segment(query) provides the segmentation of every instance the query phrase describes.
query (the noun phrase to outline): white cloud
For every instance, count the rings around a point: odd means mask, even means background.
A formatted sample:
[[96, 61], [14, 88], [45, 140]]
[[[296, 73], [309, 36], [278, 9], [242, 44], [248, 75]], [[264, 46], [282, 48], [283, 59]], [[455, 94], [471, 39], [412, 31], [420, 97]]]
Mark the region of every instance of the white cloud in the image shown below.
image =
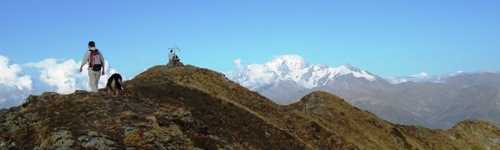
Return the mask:
[[[63, 94], [73, 93], [76, 90], [89, 90], [88, 81], [88, 72], [87, 65], [85, 65], [82, 72], [79, 72], [80, 62], [76, 62], [75, 60], [71, 59], [63, 60], [59, 60], [50, 58], [34, 63], [30, 63], [26, 66], [38, 69], [40, 73], [39, 79], [48, 85], [56, 88], [56, 92]], [[106, 80], [112, 73], [118, 72], [114, 69], [108, 69], [109, 65], [106, 60], [106, 73], [103, 77], [102, 75], [99, 85], [100, 88], [104, 87]]]
[[237, 68], [241, 67], [241, 59], [239, 58], [233, 61], [233, 62], [237, 67]]
[[[73, 92], [76, 90], [89, 90], [88, 81], [88, 72], [87, 65], [83, 68], [83, 72], [79, 72], [80, 62], [78, 62], [73, 59], [60, 60], [60, 59], [49, 58], [38, 62], [28, 63], [23, 65], [15, 64], [10, 64], [9, 59], [5, 56], [0, 55], [0, 108], [15, 106], [21, 104], [28, 95], [33, 94], [38, 94], [42, 92], [52, 92], [54, 91], [63, 94], [68, 94]], [[106, 61], [106, 71], [105, 75], [101, 77], [99, 84], [100, 89], [101, 88], [105, 87], [106, 80], [112, 73], [116, 73], [117, 70], [109, 67], [109, 63]], [[30, 75], [25, 75], [28, 71]]]
[[70, 93], [74, 91], [75, 89], [80, 88], [82, 84], [78, 82], [83, 80], [83, 74], [78, 72], [79, 64], [75, 61], [71, 59], [63, 61], [59, 61], [55, 59], [49, 58], [36, 63], [30, 63], [26, 66], [35, 68], [39, 70], [40, 74], [39, 78], [43, 82], [50, 86], [56, 87], [56, 92], [64, 94]]
[[25, 97], [29, 95], [32, 89], [32, 81], [30, 75], [24, 75], [21, 66], [17, 64], [10, 64], [9, 60], [7, 57], [0, 55], [0, 108], [13, 106], [18, 105], [22, 102]]
[[9, 86], [15, 87], [20, 90], [31, 90], [32, 86], [32, 82], [30, 76], [22, 74], [22, 70], [20, 66], [17, 64], [9, 64], [9, 60], [7, 57], [0, 55], [0, 85]]

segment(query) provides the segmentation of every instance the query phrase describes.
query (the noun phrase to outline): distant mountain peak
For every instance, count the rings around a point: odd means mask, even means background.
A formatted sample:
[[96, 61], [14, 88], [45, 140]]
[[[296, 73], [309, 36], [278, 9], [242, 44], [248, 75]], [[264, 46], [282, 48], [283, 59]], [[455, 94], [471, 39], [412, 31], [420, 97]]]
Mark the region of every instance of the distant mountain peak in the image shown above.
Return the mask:
[[338, 67], [332, 67], [322, 64], [314, 64], [312, 65], [306, 62], [304, 58], [298, 55], [284, 55], [282, 56], [276, 57], [271, 61], [261, 64], [242, 65], [240, 60], [237, 61], [237, 70], [230, 75], [232, 80], [236, 81], [245, 86], [254, 89], [271, 85], [281, 81], [292, 81], [306, 88], [312, 88], [324, 85], [330, 81], [336, 80], [338, 77], [350, 75], [356, 78], [363, 79], [370, 81], [375, 81], [378, 77], [366, 71], [349, 64], [342, 65]]
[[274, 60], [268, 63], [270, 67], [276, 67], [276, 69], [282, 69], [297, 70], [305, 68], [308, 65], [304, 59], [304, 58], [298, 55], [285, 55], [277, 57]]
[[377, 77], [375, 77], [377, 76], [372, 74], [367, 71], [361, 69], [350, 64], [345, 64], [340, 66], [334, 69], [337, 70], [337, 75], [342, 76], [342, 75], [346, 75], [350, 74], [357, 78], [363, 78], [370, 81], [375, 81]]
[[344, 64], [342, 65], [338, 66], [344, 68], [354, 71], [360, 71], [362, 70], [350, 64]]

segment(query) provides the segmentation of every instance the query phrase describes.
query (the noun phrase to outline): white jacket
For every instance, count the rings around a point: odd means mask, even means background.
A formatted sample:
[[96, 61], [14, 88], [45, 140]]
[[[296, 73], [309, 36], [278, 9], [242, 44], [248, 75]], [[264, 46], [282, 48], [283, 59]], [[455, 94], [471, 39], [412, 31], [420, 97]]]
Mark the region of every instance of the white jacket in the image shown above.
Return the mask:
[[170, 52], [168, 56], [169, 61], [172, 61], [176, 54], [174, 53], [176, 52]]

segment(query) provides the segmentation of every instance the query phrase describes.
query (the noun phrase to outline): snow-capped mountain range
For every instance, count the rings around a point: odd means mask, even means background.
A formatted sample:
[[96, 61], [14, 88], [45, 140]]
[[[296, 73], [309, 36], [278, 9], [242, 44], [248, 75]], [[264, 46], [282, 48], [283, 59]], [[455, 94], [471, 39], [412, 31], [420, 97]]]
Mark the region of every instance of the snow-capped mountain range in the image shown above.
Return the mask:
[[261, 64], [251, 64], [245, 66], [241, 64], [241, 60], [236, 60], [235, 63], [238, 69], [230, 74], [231, 79], [251, 89], [257, 89], [281, 81], [292, 81], [308, 89], [310, 89], [321, 86], [325, 86], [327, 83], [335, 80], [343, 76], [351, 76], [355, 78], [362, 79], [369, 81], [384, 80], [392, 84], [400, 84], [408, 82], [434, 82], [436, 83], [443, 82], [444, 79], [458, 75], [465, 74], [463, 71], [458, 71], [454, 73], [443, 75], [430, 75], [425, 72], [423, 72], [413, 75], [398, 77], [389, 77], [383, 78], [369, 72], [348, 64], [341, 65], [337, 67], [332, 67], [321, 64], [310, 64], [305, 61], [304, 58], [298, 55], [284, 55], [275, 58], [267, 63]]
[[447, 128], [459, 121], [466, 119], [485, 119], [500, 123], [500, 74], [492, 72], [470, 73], [458, 72], [446, 75], [432, 76], [426, 73], [422, 73], [405, 77], [389, 78], [382, 78], [367, 71], [350, 65], [342, 65], [338, 67], [331, 67], [324, 65], [309, 64], [299, 55], [284, 55], [262, 64], [243, 65], [240, 60], [235, 60], [236, 71], [229, 73], [229, 78], [273, 100], [277, 103], [286, 105], [297, 101], [303, 96], [313, 91], [320, 90], [335, 94], [344, 98], [352, 104], [374, 113], [383, 118], [397, 123], [419, 125], [435, 128]]
[[231, 78], [250, 89], [255, 89], [272, 84], [276, 82], [285, 81], [292, 81], [306, 88], [311, 89], [315, 87], [327, 85], [325, 84], [342, 76], [350, 75], [356, 78], [364, 79], [370, 81], [374, 81], [380, 78], [364, 70], [358, 69], [351, 65], [342, 65], [335, 68], [324, 65], [309, 65], [301, 56], [295, 55], [285, 55], [276, 58], [273, 60], [264, 64], [253, 64], [245, 66], [241, 65], [240, 61], [235, 62], [238, 70]]

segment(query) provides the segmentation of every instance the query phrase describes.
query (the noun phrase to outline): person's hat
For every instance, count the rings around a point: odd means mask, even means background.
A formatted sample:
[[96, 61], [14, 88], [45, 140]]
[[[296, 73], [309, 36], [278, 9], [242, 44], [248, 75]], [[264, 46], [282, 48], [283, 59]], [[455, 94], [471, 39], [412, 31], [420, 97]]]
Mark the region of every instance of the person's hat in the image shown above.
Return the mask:
[[95, 42], [93, 41], [89, 41], [88, 46], [93, 47], [95, 47]]

